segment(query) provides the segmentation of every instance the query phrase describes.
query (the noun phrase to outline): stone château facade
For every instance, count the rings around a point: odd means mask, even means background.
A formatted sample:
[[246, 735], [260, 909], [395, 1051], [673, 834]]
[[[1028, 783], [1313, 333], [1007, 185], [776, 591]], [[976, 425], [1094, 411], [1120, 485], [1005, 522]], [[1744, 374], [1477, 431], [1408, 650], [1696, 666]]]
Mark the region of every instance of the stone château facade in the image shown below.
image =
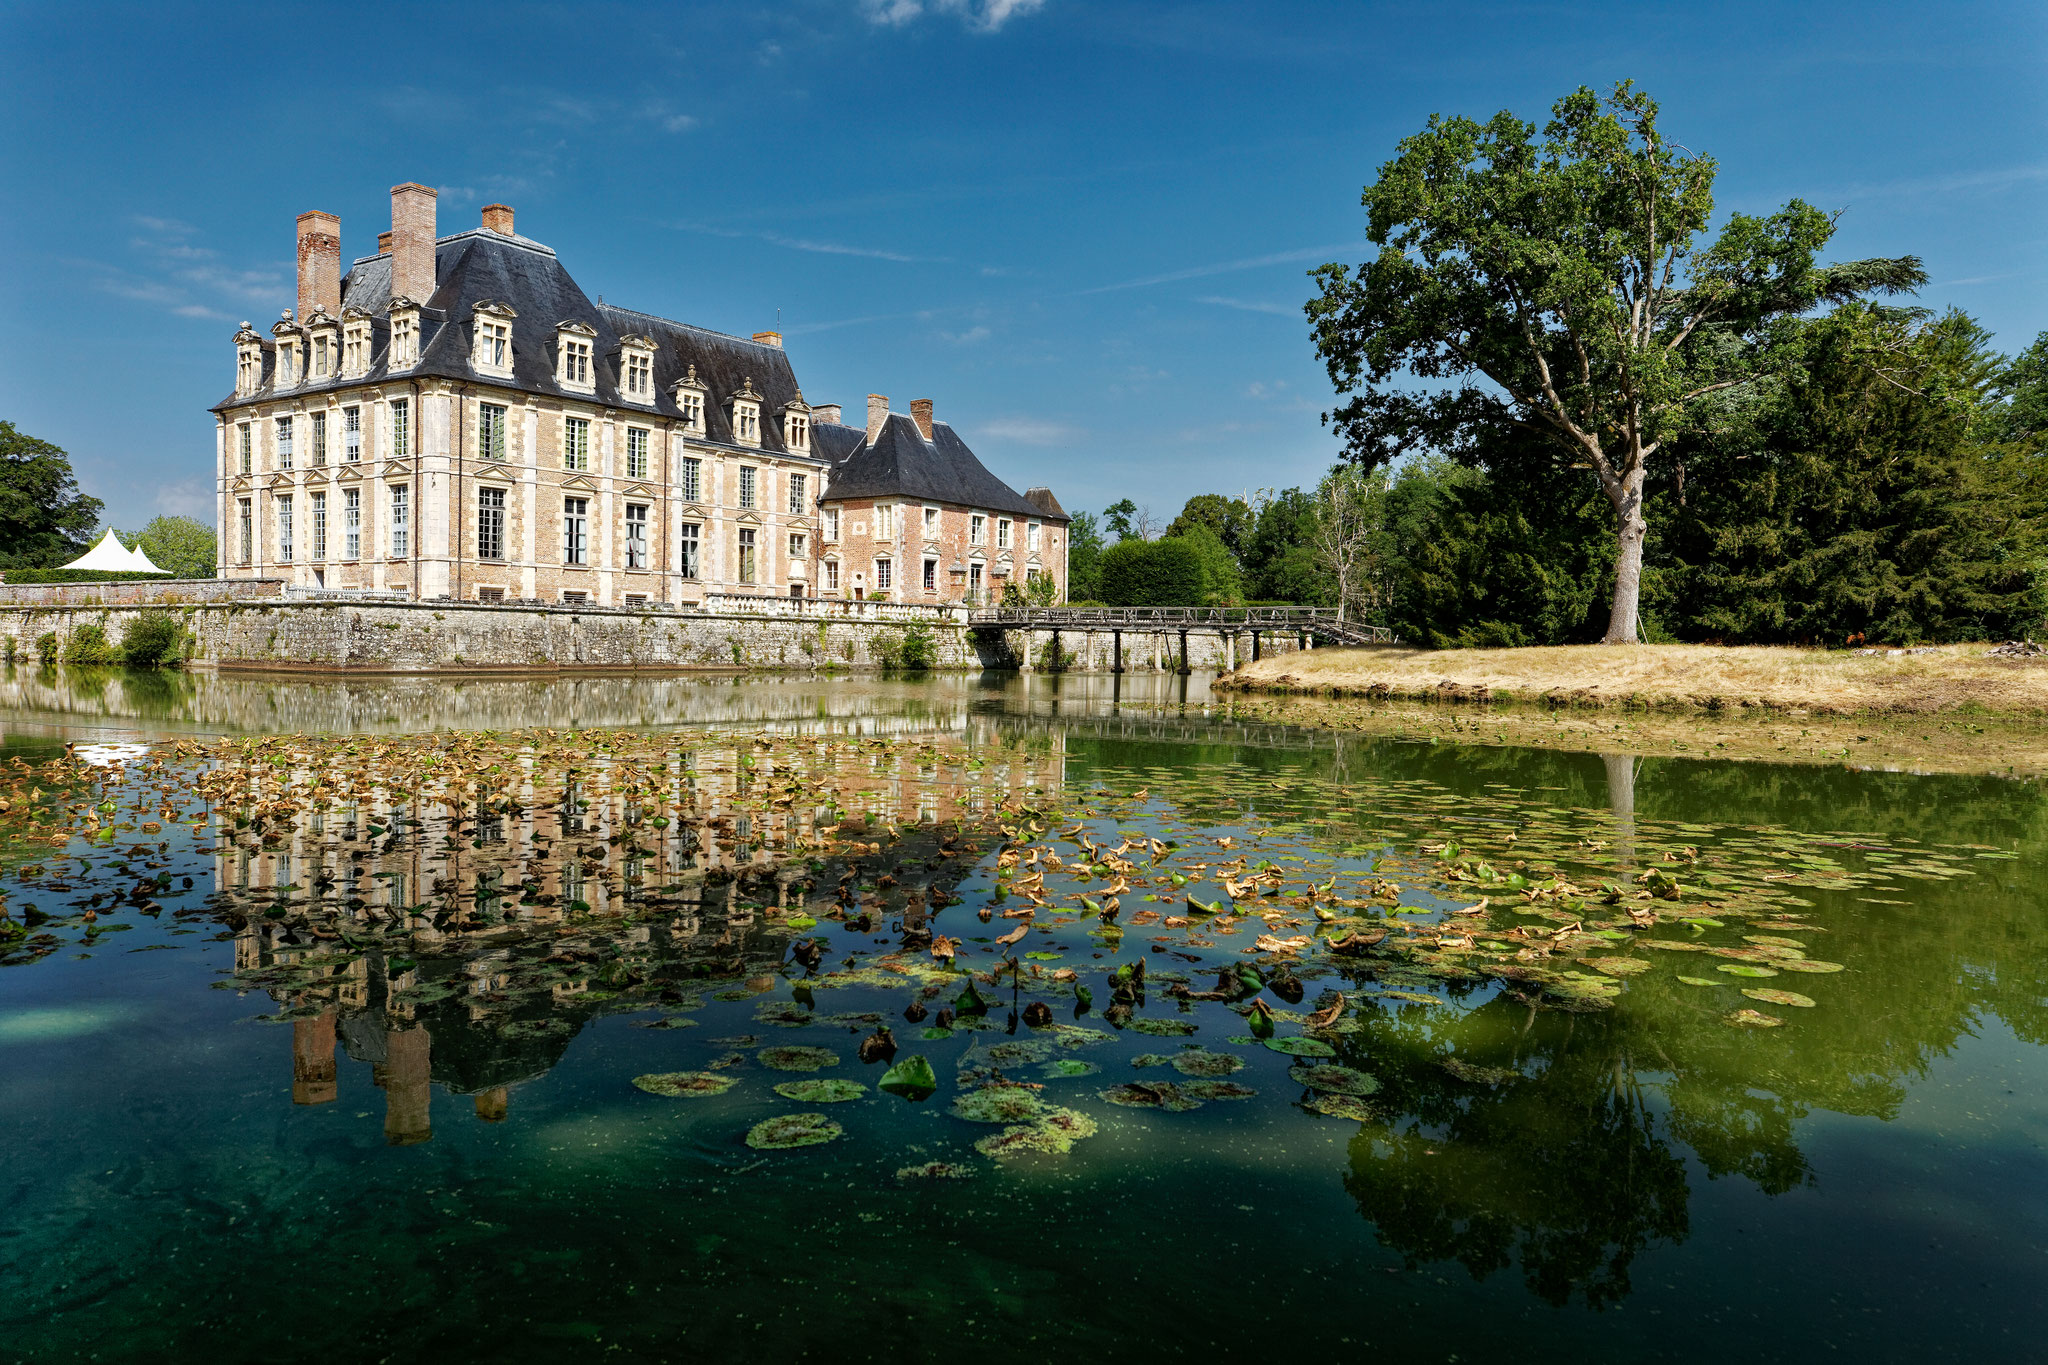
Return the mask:
[[486, 206], [479, 228], [439, 237], [434, 190], [409, 183], [392, 189], [392, 231], [342, 275], [338, 218], [316, 211], [298, 217], [298, 305], [263, 336], [246, 325], [236, 334], [236, 390], [217, 406], [220, 573], [329, 589], [401, 591], [414, 598], [640, 605], [702, 603], [709, 594], [956, 604], [1044, 574], [1064, 597], [1067, 517], [1046, 488], [1014, 493], [919, 399], [907, 419], [871, 394], [866, 428], [844, 427], [838, 406], [807, 404], [777, 332], [740, 338], [587, 299], [550, 248], [516, 233], [510, 207]]

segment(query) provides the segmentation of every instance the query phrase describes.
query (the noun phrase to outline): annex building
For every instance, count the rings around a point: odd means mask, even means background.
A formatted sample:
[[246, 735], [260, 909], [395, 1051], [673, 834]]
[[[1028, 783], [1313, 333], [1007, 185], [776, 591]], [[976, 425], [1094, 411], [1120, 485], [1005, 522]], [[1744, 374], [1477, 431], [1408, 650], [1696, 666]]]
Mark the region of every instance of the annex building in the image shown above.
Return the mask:
[[885, 396], [869, 395], [864, 425], [846, 425], [839, 405], [807, 403], [777, 332], [742, 338], [588, 299], [549, 247], [516, 233], [511, 207], [488, 205], [477, 228], [439, 236], [435, 190], [410, 182], [392, 188], [392, 229], [342, 274], [338, 217], [318, 211], [297, 218], [298, 306], [262, 335], [246, 324], [237, 332], [235, 392], [212, 409], [217, 418], [220, 576], [278, 578], [307, 589], [399, 591], [417, 599], [707, 606], [722, 598], [876, 599], [933, 604], [981, 601], [1043, 576], [1065, 597], [1068, 517], [1046, 487], [1020, 494], [988, 470], [926, 399], [892, 414]]

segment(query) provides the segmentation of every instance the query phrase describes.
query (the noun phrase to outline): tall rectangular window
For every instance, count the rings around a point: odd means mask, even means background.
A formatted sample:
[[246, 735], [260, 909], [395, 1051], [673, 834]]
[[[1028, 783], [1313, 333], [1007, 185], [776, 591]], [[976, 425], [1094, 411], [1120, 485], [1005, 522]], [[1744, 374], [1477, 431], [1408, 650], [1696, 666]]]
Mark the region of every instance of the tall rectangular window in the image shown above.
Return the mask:
[[253, 444], [252, 423], [243, 423], [238, 426], [238, 472], [243, 475], [250, 475], [253, 471]]
[[701, 530], [699, 523], [683, 523], [679, 525], [680, 573], [683, 578], [695, 580], [700, 576]]
[[244, 565], [251, 564], [253, 557], [253, 512], [251, 500], [245, 498], [238, 501], [238, 528], [239, 562]]
[[800, 473], [794, 473], [788, 476], [788, 513], [793, 516], [805, 515], [807, 511], [807, 475]]
[[743, 509], [751, 509], [755, 506], [757, 471], [754, 467], [742, 466], [739, 470], [738, 506]]
[[503, 461], [506, 457], [506, 433], [507, 411], [504, 406], [486, 403], [479, 406], [478, 434], [478, 454], [481, 459], [493, 461]]
[[280, 562], [291, 562], [294, 557], [294, 514], [293, 497], [287, 494], [278, 496], [276, 500], [278, 540], [278, 558]]
[[894, 509], [892, 505], [878, 504], [874, 507], [874, 540], [892, 540], [894, 536]]
[[741, 528], [739, 532], [739, 581], [744, 584], [753, 584], [756, 580], [756, 531], [751, 528]]
[[982, 545], [985, 541], [987, 517], [977, 514], [970, 517], [970, 544]]
[[923, 560], [923, 591], [932, 592], [936, 591], [937, 585], [936, 580], [938, 568], [938, 560], [928, 557]]
[[361, 539], [361, 489], [352, 488], [344, 490], [344, 559], [355, 560], [360, 557]]
[[697, 503], [702, 501], [702, 460], [695, 457], [686, 457], [681, 462], [681, 495], [685, 502]]
[[588, 500], [583, 498], [566, 498], [564, 502], [563, 541], [563, 563], [571, 565], [582, 565], [587, 563], [588, 548], [587, 533]]
[[361, 407], [352, 406], [343, 409], [344, 461], [348, 463], [360, 462], [361, 457]]
[[589, 433], [590, 423], [586, 418], [565, 418], [562, 455], [562, 469], [580, 472], [588, 469]]
[[323, 561], [327, 558], [327, 496], [325, 492], [315, 491], [311, 495], [312, 535], [312, 560]]
[[503, 370], [509, 367], [509, 324], [490, 321], [479, 321], [477, 329], [477, 359], [480, 364], [494, 369]]
[[838, 560], [825, 560], [822, 566], [824, 577], [823, 587], [828, 590], [837, 591], [840, 585], [839, 580], [840, 566]]
[[311, 414], [311, 462], [313, 467], [325, 467], [327, 460], [327, 415], [324, 411]]
[[1012, 521], [1000, 518], [996, 522], [997, 539], [996, 540], [997, 548], [1002, 549], [1010, 548], [1012, 537]]
[[409, 486], [404, 484], [389, 485], [389, 503], [390, 557], [403, 558], [409, 555]]
[[875, 559], [874, 564], [874, 586], [877, 590], [886, 591], [892, 587], [892, 576], [893, 568], [892, 561], [888, 559]]
[[791, 533], [788, 538], [788, 557], [793, 562], [801, 561], [807, 557], [808, 548], [807, 543], [807, 536], [803, 533]]
[[625, 386], [627, 394], [636, 400], [643, 402], [650, 401], [652, 393], [651, 372], [651, 357], [641, 352], [629, 352], [626, 357], [625, 376]]
[[1036, 522], [1029, 522], [1027, 526], [1027, 550], [1031, 553], [1037, 553], [1040, 548], [1040, 539], [1041, 525]]
[[627, 504], [625, 512], [626, 551], [627, 569], [644, 569], [648, 567], [648, 521], [649, 507], [644, 504]]
[[390, 407], [391, 444], [390, 457], [396, 459], [408, 457], [410, 452], [409, 411], [409, 399], [392, 400]]
[[500, 488], [483, 487], [478, 490], [477, 547], [478, 558], [484, 560], [500, 560], [504, 558], [505, 508], [505, 491]]
[[627, 478], [644, 479], [649, 476], [649, 445], [650, 433], [647, 429], [627, 428]]
[[676, 395], [678, 405], [684, 426], [691, 431], [701, 433], [703, 429], [703, 407], [702, 396], [696, 392], [679, 391]]
[[289, 470], [293, 468], [294, 455], [293, 440], [293, 418], [289, 416], [282, 416], [275, 419], [276, 424], [275, 429], [278, 462], [280, 470]]
[[928, 540], [935, 539], [939, 532], [939, 524], [940, 514], [938, 508], [926, 507], [923, 511], [923, 535]]
[[826, 509], [823, 515], [823, 527], [824, 539], [828, 542], [837, 542], [840, 538], [840, 513], [838, 508]]

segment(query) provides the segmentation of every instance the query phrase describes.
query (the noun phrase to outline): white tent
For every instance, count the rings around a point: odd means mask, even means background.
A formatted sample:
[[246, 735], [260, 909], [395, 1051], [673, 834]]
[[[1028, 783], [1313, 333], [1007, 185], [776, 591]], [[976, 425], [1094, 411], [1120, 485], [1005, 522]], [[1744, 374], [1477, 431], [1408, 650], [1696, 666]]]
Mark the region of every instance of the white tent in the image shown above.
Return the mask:
[[64, 567], [70, 569], [161, 574], [168, 573], [154, 564], [139, 548], [132, 552], [121, 545], [110, 528], [103, 537], [87, 553]]

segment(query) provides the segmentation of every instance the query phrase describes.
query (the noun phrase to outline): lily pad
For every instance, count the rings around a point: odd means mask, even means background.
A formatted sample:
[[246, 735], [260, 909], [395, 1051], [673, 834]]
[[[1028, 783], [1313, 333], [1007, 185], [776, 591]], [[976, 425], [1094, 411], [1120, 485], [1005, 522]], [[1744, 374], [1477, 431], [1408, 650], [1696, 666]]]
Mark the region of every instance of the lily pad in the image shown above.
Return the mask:
[[854, 1100], [865, 1094], [868, 1089], [864, 1084], [842, 1079], [823, 1078], [781, 1083], [773, 1087], [778, 1095], [802, 1103], [836, 1103]]
[[1244, 1067], [1245, 1061], [1234, 1054], [1209, 1052], [1205, 1050], [1193, 1050], [1178, 1054], [1171, 1059], [1174, 1069], [1184, 1076], [1206, 1078], [1222, 1077], [1233, 1074]]
[[926, 1027], [922, 1032], [920, 1036], [922, 1040], [933, 1041], [941, 1040], [952, 1037], [954, 1030], [934, 1025]]
[[746, 1141], [749, 1146], [759, 1149], [778, 1150], [817, 1145], [835, 1140], [843, 1134], [842, 1126], [822, 1114], [814, 1113], [800, 1113], [774, 1117], [757, 1124], [747, 1134]]
[[1173, 1018], [1148, 1017], [1134, 1018], [1128, 1027], [1134, 1032], [1154, 1036], [1186, 1036], [1196, 1032], [1197, 1026], [1191, 1021]]
[[1779, 1027], [1784, 1022], [1776, 1017], [1751, 1009], [1745, 1008], [1733, 1012], [1724, 1017], [1726, 1022], [1734, 1026], [1764, 1028]]
[[1778, 974], [1777, 969], [1745, 964], [1723, 964], [1716, 969], [1727, 974], [1753, 978], [1767, 978]]
[[1146, 1053], [1133, 1056], [1130, 1060], [1132, 1067], [1141, 1069], [1165, 1065], [1169, 1063], [1172, 1059], [1168, 1054]]
[[1610, 976], [1627, 977], [1640, 974], [1651, 969], [1653, 964], [1647, 960], [1626, 957], [1592, 959], [1590, 964], [1594, 969]]
[[972, 1122], [998, 1124], [1017, 1124], [1033, 1120], [1044, 1112], [1045, 1106], [1041, 1103], [1035, 1087], [1000, 1083], [986, 1086], [957, 1097], [952, 1106], [953, 1115]]
[[721, 1094], [733, 1087], [737, 1080], [733, 1076], [701, 1071], [651, 1074], [636, 1077], [633, 1083], [639, 1088], [653, 1094], [674, 1097], [700, 1097]]
[[1038, 1074], [1049, 1079], [1071, 1079], [1099, 1073], [1102, 1067], [1094, 1063], [1070, 1058], [1061, 1058], [1049, 1062], [1039, 1068]]
[[1742, 991], [1743, 996], [1769, 1003], [1800, 1008], [1813, 1008], [1817, 1004], [1812, 998], [1796, 992], [1766, 988], [1747, 988]]
[[1784, 959], [1777, 961], [1776, 965], [1783, 970], [1811, 974], [1825, 974], [1839, 972], [1845, 969], [1841, 963], [1808, 959]]
[[1697, 987], [1720, 987], [1729, 984], [1721, 981], [1691, 976], [1681, 975], [1676, 978], [1681, 983]]
[[992, 1062], [1000, 1066], [1018, 1066], [1045, 1061], [1053, 1055], [1053, 1045], [1048, 1042], [1026, 1039], [997, 1044], [987, 1048], [987, 1055]]
[[913, 1054], [898, 1061], [885, 1072], [877, 1084], [883, 1091], [916, 1101], [920, 1101], [932, 1095], [937, 1089], [936, 1076], [927, 1058], [920, 1054]]
[[1072, 1109], [1052, 1107], [1043, 1111], [1033, 1123], [1006, 1127], [1002, 1133], [980, 1139], [974, 1144], [977, 1151], [988, 1156], [1001, 1159], [1027, 1154], [1066, 1155], [1076, 1142], [1093, 1136], [1099, 1131], [1093, 1119]]
[[1327, 1064], [1298, 1064], [1290, 1068], [1289, 1076], [1299, 1084], [1319, 1091], [1356, 1096], [1366, 1096], [1377, 1092], [1380, 1088], [1378, 1081], [1367, 1074], [1345, 1066]]
[[1377, 1114], [1357, 1097], [1336, 1093], [1318, 1092], [1302, 1103], [1304, 1108], [1319, 1114], [1362, 1122], [1371, 1122], [1377, 1119]]
[[1233, 1081], [1214, 1079], [1199, 1079], [1179, 1083], [1179, 1088], [1183, 1094], [1203, 1101], [1245, 1099], [1255, 1097], [1258, 1092], [1254, 1089]]
[[764, 1047], [755, 1056], [761, 1064], [776, 1070], [808, 1072], [838, 1065], [839, 1058], [834, 1054], [824, 1049], [806, 1046]]
[[1292, 1056], [1331, 1057], [1335, 1055], [1335, 1050], [1329, 1043], [1316, 1039], [1296, 1036], [1263, 1040], [1266, 1047], [1274, 1051]]
[[1115, 1086], [1101, 1092], [1100, 1098], [1111, 1103], [1127, 1107], [1156, 1108], [1174, 1112], [1182, 1112], [1199, 1107], [1202, 1101], [1186, 1091], [1183, 1086], [1168, 1082], [1132, 1083]]

